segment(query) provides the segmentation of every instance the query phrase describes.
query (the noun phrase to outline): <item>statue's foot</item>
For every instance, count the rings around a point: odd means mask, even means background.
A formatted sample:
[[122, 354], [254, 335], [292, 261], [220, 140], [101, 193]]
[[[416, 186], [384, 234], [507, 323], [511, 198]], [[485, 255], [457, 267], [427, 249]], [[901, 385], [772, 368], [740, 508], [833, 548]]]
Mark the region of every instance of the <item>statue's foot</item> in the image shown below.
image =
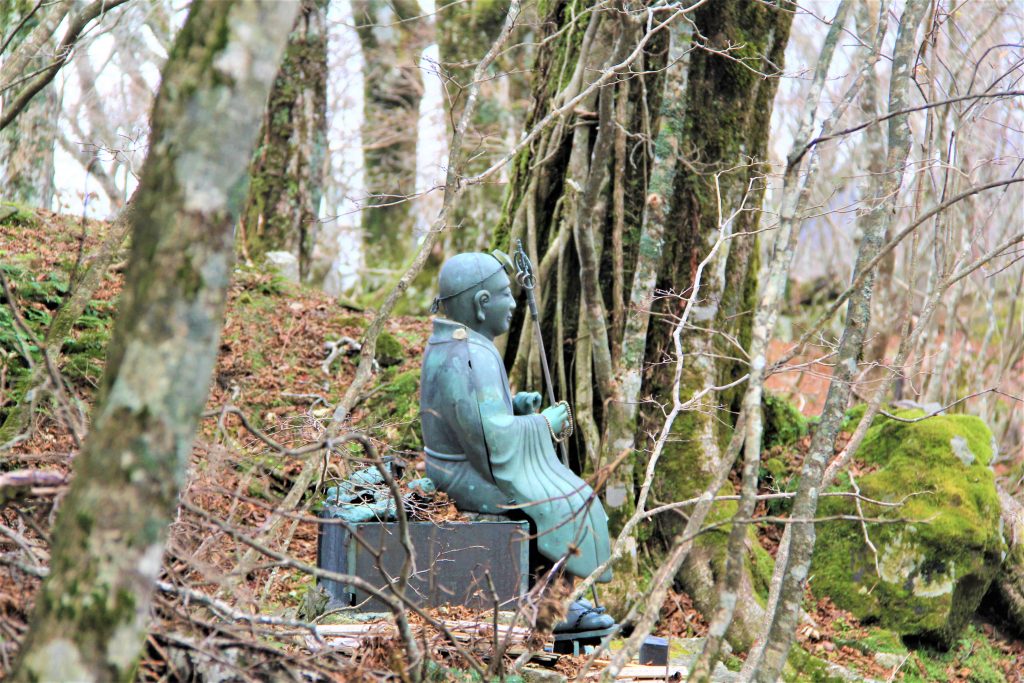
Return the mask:
[[570, 604], [565, 620], [556, 626], [553, 633], [555, 641], [564, 640], [573, 640], [604, 637], [613, 631], [616, 623], [609, 615], [605, 614], [605, 607], [596, 607], [588, 601], [581, 599]]

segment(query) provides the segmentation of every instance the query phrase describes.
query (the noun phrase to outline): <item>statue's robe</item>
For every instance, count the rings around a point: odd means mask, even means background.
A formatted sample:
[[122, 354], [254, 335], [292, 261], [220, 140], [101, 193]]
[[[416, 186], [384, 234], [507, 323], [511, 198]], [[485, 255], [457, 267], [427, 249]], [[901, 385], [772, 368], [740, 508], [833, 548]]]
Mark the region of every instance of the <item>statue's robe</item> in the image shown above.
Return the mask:
[[[421, 374], [421, 418], [427, 461], [427, 474], [441, 491], [446, 491], [459, 509], [494, 514], [508, 513], [510, 509], [520, 509], [536, 523], [538, 552], [554, 562], [566, 557], [565, 570], [574, 576], [587, 576], [609, 557], [610, 552], [606, 513], [591, 487], [561, 463], [557, 457], [547, 421], [541, 414], [515, 415], [508, 379], [501, 356], [490, 340], [459, 323], [435, 317], [433, 334], [428, 342]], [[598, 580], [609, 581], [612, 575], [609, 569]]]

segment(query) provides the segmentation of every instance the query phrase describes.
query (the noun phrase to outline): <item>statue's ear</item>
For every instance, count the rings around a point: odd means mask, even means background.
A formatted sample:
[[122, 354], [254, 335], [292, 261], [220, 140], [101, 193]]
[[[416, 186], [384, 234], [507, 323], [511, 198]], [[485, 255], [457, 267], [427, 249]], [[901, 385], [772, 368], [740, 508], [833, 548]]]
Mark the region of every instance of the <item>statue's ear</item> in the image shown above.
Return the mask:
[[490, 300], [490, 292], [485, 289], [482, 289], [473, 295], [474, 309], [474, 313], [478, 322], [484, 322], [486, 319], [486, 315], [484, 311], [484, 305]]

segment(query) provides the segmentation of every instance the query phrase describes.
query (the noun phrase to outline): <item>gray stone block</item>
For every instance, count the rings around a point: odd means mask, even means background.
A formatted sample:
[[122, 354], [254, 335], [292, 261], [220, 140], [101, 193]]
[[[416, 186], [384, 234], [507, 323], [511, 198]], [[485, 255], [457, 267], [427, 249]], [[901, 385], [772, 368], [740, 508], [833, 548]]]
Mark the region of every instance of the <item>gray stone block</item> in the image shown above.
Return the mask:
[[[508, 520], [483, 522], [410, 522], [409, 530], [415, 557], [415, 568], [405, 594], [419, 606], [462, 605], [476, 609], [492, 609], [495, 601], [488, 583], [489, 575], [501, 609], [513, 608], [515, 601], [528, 590], [529, 550], [528, 523]], [[327, 570], [356, 576], [383, 590], [397, 579], [406, 556], [401, 540], [398, 524], [393, 522], [370, 522], [349, 525], [325, 523], [320, 525], [318, 545], [318, 566]], [[331, 580], [320, 580], [331, 597], [331, 608], [353, 606], [359, 611], [385, 611], [386, 604], [354, 586]]]

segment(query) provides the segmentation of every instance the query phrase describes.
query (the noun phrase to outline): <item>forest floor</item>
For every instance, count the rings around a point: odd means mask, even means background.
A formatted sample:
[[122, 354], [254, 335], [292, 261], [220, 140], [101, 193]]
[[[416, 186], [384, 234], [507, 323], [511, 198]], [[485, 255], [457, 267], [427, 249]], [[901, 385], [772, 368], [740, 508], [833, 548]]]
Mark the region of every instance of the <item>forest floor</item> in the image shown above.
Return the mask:
[[[347, 337], [357, 341], [371, 318], [368, 313], [346, 309], [322, 293], [290, 284], [273, 274], [240, 267], [232, 285], [217, 367], [207, 408], [194, 449], [184, 501], [285, 553], [300, 563], [316, 565], [317, 524], [310, 511], [308, 492], [281, 526], [268, 535], [266, 526], [302, 466], [302, 460], [278, 453], [257, 434], [261, 433], [290, 449], [322, 438], [333, 404], [354, 376], [355, 356], [341, 354], [326, 367], [327, 344]], [[961, 681], [1024, 681], [1024, 644], [1003, 632], [997, 624], [977, 620], [949, 653], [909, 649], [886, 633], [858, 621], [826, 600], [807, 599], [808, 620], [799, 630], [800, 651], [880, 680]], [[238, 612], [292, 618], [305, 607], [313, 578], [293, 568], [246, 557], [248, 547], [230, 534], [212, 531], [209, 518], [184, 510], [172, 527], [164, 578], [171, 585], [222, 599]], [[82, 260], [101, 238], [104, 227], [42, 212], [16, 215], [0, 224], [0, 266], [13, 285], [15, 304], [33, 331], [40, 337], [80, 269]], [[425, 317], [398, 317], [388, 322], [383, 366], [370, 395], [358, 408], [354, 418], [384, 452], [417, 462], [418, 404], [414, 383], [430, 323]], [[123, 276], [124, 261], [114, 266], [67, 341], [60, 368], [69, 383], [75, 408], [85, 414], [99, 382]], [[52, 406], [43, 408], [33, 421], [30, 437], [4, 454], [0, 470], [37, 469], [69, 474], [77, 440]], [[182, 608], [181, 592], [163, 591], [155, 603], [158, 622], [139, 675], [154, 681], [175, 665], [165, 654], [184, 621], [210, 639], [237, 637], [237, 629], [200, 621]], [[38, 579], [14, 566], [0, 566], [0, 677], [7, 670], [25, 628]], [[0, 507], [0, 522], [30, 542], [39, 558], [45, 560], [53, 508], [64, 487], [39, 488], [16, 504]], [[0, 310], [0, 416], [9, 409], [25, 371], [11, 317]], [[676, 638], [703, 636], [707, 625], [684, 593], [672, 593], [663, 607], [659, 633]], [[790, 397], [809, 415], [820, 405], [827, 382], [827, 368], [818, 368], [796, 386], [802, 394]], [[778, 527], [761, 525], [762, 544], [771, 552]], [[330, 482], [334, 466], [325, 466], [317, 492]], [[244, 428], [238, 415], [224, 409], [236, 406], [254, 429]], [[301, 667], [307, 658], [292, 651], [291, 665]], [[441, 503], [432, 515], [455, 514]], [[805, 680], [829, 680], [820, 671]], [[790, 455], [795, 458], [807, 443], [803, 440]]]

